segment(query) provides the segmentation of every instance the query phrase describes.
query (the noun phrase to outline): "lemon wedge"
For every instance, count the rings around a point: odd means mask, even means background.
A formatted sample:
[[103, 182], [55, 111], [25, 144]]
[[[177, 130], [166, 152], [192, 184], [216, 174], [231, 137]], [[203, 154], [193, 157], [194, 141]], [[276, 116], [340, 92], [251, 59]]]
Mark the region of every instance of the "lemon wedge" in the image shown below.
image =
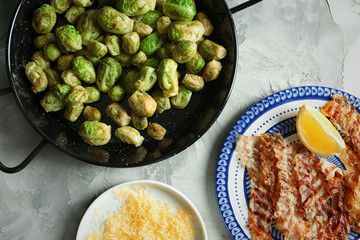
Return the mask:
[[325, 157], [329, 157], [334, 155], [342, 151], [346, 148], [344, 141], [338, 132], [329, 120], [322, 114], [312, 106], [307, 104], [304, 104], [297, 114], [296, 125], [297, 133], [301, 141], [308, 150], [320, 156]]

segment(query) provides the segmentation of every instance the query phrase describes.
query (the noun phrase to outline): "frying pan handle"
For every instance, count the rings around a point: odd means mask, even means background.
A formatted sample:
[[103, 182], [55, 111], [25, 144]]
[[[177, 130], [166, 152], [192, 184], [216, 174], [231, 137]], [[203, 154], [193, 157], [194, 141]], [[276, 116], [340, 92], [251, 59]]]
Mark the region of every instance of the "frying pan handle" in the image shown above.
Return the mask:
[[6, 87], [8, 88], [0, 89], [0, 96], [10, 93], [11, 93], [11, 87]]
[[43, 139], [40, 143], [28, 156], [25, 160], [18, 165], [14, 167], [7, 167], [0, 162], [0, 171], [7, 173], [15, 173], [20, 171], [24, 169], [33, 159], [47, 143], [47, 141]]
[[233, 14], [240, 11], [253, 5], [262, 1], [263, 0], [251, 0], [247, 1], [237, 6], [230, 9], [231, 14]]

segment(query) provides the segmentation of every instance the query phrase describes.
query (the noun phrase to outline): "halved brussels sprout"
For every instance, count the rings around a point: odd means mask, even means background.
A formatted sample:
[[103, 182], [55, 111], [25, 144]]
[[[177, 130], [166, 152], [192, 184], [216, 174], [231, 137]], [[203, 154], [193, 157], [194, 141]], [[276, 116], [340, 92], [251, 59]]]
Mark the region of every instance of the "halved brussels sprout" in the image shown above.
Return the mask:
[[80, 86], [75, 86], [77, 87], [72, 88], [65, 99], [67, 106], [73, 106], [78, 105], [84, 103], [88, 100], [88, 94], [84, 87]]
[[132, 55], [136, 53], [139, 49], [140, 45], [140, 37], [138, 33], [134, 32], [129, 32], [131, 33], [127, 33], [122, 36], [122, 50], [127, 54]]
[[62, 82], [62, 81], [59, 74], [56, 70], [49, 68], [45, 69], [42, 70], [45, 72], [45, 73], [48, 80], [48, 86], [51, 88]]
[[124, 13], [120, 12], [113, 8], [109, 6], [105, 6], [100, 9], [98, 17], [98, 22], [101, 27], [106, 31], [110, 33], [119, 34], [125, 34], [133, 31], [134, 20], [125, 15]]
[[183, 85], [180, 85], [178, 94], [176, 96], [172, 97], [170, 101], [171, 101], [172, 105], [173, 106], [178, 109], [183, 109], [187, 106], [191, 99], [192, 93], [192, 91], [188, 89]]
[[131, 117], [128, 114], [125, 108], [118, 103], [114, 102], [113, 102], [106, 107], [106, 112], [107, 116], [111, 118], [114, 122], [120, 126], [125, 126], [129, 125], [131, 121]]
[[138, 66], [146, 62], [147, 58], [146, 54], [142, 51], [138, 51], [131, 59], [131, 61], [132, 65], [137, 66]]
[[77, 24], [77, 29], [81, 35], [82, 43], [86, 46], [89, 40], [94, 39], [96, 39], [101, 35], [102, 31], [101, 27], [98, 23], [98, 18], [99, 10], [95, 9], [89, 9], [84, 12], [81, 16]]
[[73, 3], [78, 6], [83, 7], [89, 7], [93, 4], [95, 0], [73, 0]]
[[79, 56], [75, 58], [72, 63], [72, 69], [76, 76], [81, 80], [89, 84], [94, 83], [96, 80], [96, 74], [95, 69], [92, 63], [88, 60], [81, 56]]
[[226, 49], [222, 46], [210, 40], [204, 40], [200, 45], [199, 50], [200, 54], [207, 60], [220, 60], [224, 58], [227, 54], [227, 53]]
[[157, 104], [157, 112], [160, 114], [164, 112], [165, 110], [169, 110], [171, 107], [170, 99], [169, 97], [165, 97], [162, 91], [158, 90], [156, 90], [150, 95], [153, 97]]
[[151, 123], [147, 128], [147, 134], [152, 138], [155, 140], [161, 141], [164, 137], [166, 133], [166, 129], [164, 127], [157, 123]]
[[83, 122], [78, 132], [79, 135], [81, 136], [85, 143], [96, 146], [104, 145], [108, 143], [110, 141], [111, 137], [111, 126], [101, 122], [95, 121], [87, 121]]
[[86, 106], [82, 113], [85, 119], [89, 121], [101, 121], [101, 114], [100, 110], [94, 107], [90, 106]]
[[56, 13], [61, 14], [68, 10], [71, 6], [72, 4], [72, 0], [51, 0], [50, 3], [55, 9]]
[[63, 71], [61, 75], [61, 79], [68, 85], [73, 88], [81, 85], [81, 82], [79, 78], [77, 77], [72, 69], [67, 70]]
[[35, 37], [34, 41], [34, 45], [36, 49], [43, 49], [47, 44], [52, 43], [56, 43], [56, 38], [54, 34], [55, 33], [49, 33], [44, 35], [40, 35], [36, 37]]
[[34, 93], [37, 93], [43, 91], [47, 88], [48, 84], [48, 80], [46, 75], [42, 68], [39, 66], [34, 62], [29, 62], [25, 67], [25, 71], [26, 75], [30, 82], [32, 84], [31, 89]]
[[204, 85], [204, 80], [202, 76], [191, 74], [186, 74], [182, 82], [187, 88], [194, 92], [197, 92], [203, 89]]
[[50, 60], [45, 57], [44, 51], [37, 51], [35, 52], [34, 52], [31, 58], [33, 62], [34, 62], [40, 67], [43, 69], [46, 69], [51, 67], [51, 63]]
[[52, 43], [51, 43], [47, 45], [46, 46], [44, 49], [44, 54], [46, 58], [53, 62], [55, 62], [61, 55], [61, 53], [59, 49], [56, 44]]
[[139, 72], [135, 70], [128, 71], [125, 75], [123, 80], [125, 89], [126, 92], [131, 95], [136, 91], [135, 83], [137, 80], [139, 76]]
[[143, 143], [144, 139], [143, 135], [142, 137], [139, 131], [132, 127], [128, 126], [122, 126], [124, 127], [120, 127], [115, 130], [115, 136], [121, 140], [123, 142], [127, 144], [134, 145], [135, 147], [139, 147]]
[[73, 52], [83, 49], [82, 48], [82, 39], [79, 33], [73, 25], [66, 25], [56, 28], [55, 33], [59, 45], [60, 44], [66, 51]]
[[32, 20], [32, 26], [35, 31], [40, 34], [49, 34], [52, 30], [57, 20], [57, 17], [56, 12], [54, 7], [48, 4], [42, 4], [41, 7], [35, 10], [34, 13]]
[[88, 96], [88, 100], [83, 103], [92, 103], [96, 102], [100, 100], [101, 94], [100, 92], [96, 87], [92, 86], [87, 86], [89, 87], [85, 87], [86, 92], [87, 90]]
[[189, 61], [196, 55], [197, 51], [197, 45], [195, 42], [189, 41], [185, 40], [187, 41], [182, 41], [177, 45], [176, 46], [172, 52], [172, 55], [173, 59], [179, 63], [185, 63]]
[[205, 66], [204, 71], [202, 75], [206, 83], [207, 82], [214, 80], [218, 78], [222, 69], [222, 67], [221, 62], [220, 62], [216, 60], [212, 60]]
[[213, 33], [214, 29], [214, 27], [212, 23], [211, 22], [210, 18], [203, 12], [198, 12], [195, 16], [195, 20], [196, 20], [200, 21], [203, 25], [205, 29], [204, 36], [209, 36]]
[[63, 101], [65, 105], [65, 99], [71, 91], [72, 88], [69, 85], [65, 84], [56, 84], [58, 85], [54, 86], [53, 90], [52, 90], [55, 96], [60, 99], [63, 100]]
[[96, 40], [89, 40], [88, 43], [87, 48], [90, 54], [91, 54], [97, 57], [101, 58], [105, 56], [107, 54], [108, 50], [107, 46], [104, 44]]
[[54, 93], [54, 92], [50, 90], [50, 91], [47, 92], [42, 99], [41, 98], [40, 104], [44, 109], [47, 112], [56, 112], [61, 110], [65, 107], [65, 103], [63, 99], [58, 98]]
[[68, 69], [72, 68], [72, 62], [75, 57], [75, 55], [73, 54], [63, 54], [65, 55], [61, 55], [57, 60], [57, 66], [60, 71], [70, 70]]
[[153, 32], [153, 33], [143, 39], [140, 44], [140, 50], [144, 52], [147, 56], [149, 56], [153, 54], [165, 43], [166, 39], [166, 35], [159, 34], [158, 32]]
[[189, 0], [166, 0], [163, 4], [163, 10], [164, 14], [174, 20], [191, 21], [194, 17], [196, 13], [196, 9], [194, 4]]
[[106, 58], [101, 59], [98, 69], [96, 84], [97, 84], [99, 90], [103, 92], [107, 92], [110, 88], [114, 86], [115, 82], [120, 78], [122, 71], [122, 67], [118, 61], [117, 62], [114, 58], [108, 57], [104, 57]]
[[148, 125], [148, 121], [146, 117], [144, 117], [140, 116], [133, 112], [131, 114], [131, 120], [134, 127], [138, 130], [142, 130], [146, 129]]
[[169, 97], [171, 97], [177, 95], [179, 87], [178, 82], [178, 74], [177, 70], [178, 64], [172, 59], [170, 59], [166, 58], [168, 59], [163, 59], [160, 63], [157, 70], [158, 82], [160, 87], [163, 91], [164, 96]]
[[118, 36], [114, 35], [107, 35], [104, 41], [104, 42], [108, 49], [108, 51], [112, 56], [116, 56], [120, 54], [121, 53], [120, 42], [120, 38]]
[[84, 7], [73, 5], [75, 6], [73, 6], [67, 10], [64, 16], [71, 24], [76, 24], [79, 20], [81, 16], [85, 11], [85, 9]]
[[157, 22], [157, 29], [160, 34], [166, 34], [168, 30], [168, 29], [172, 22], [170, 18], [171, 17], [165, 16], [163, 16], [159, 18]]
[[125, 0], [115, 0], [115, 8], [129, 16], [135, 16], [142, 15], [146, 13], [151, 10], [155, 10], [156, 0], [129, 0], [123, 1]]
[[135, 23], [134, 26], [134, 32], [137, 32], [141, 38], [148, 36], [153, 32], [153, 28], [148, 25], [144, 23]]
[[84, 104], [80, 103], [73, 106], [72, 105], [68, 105], [65, 107], [64, 116], [66, 119], [72, 122], [74, 122], [80, 117], [82, 112], [84, 108]]
[[128, 98], [128, 103], [131, 109], [138, 115], [144, 117], [150, 117], [155, 113], [157, 105], [155, 101], [149, 94], [145, 92], [136, 91]]
[[205, 31], [204, 27], [200, 21], [195, 20], [193, 21], [177, 21], [172, 23], [169, 28], [167, 33], [170, 40], [176, 44], [182, 41], [186, 41], [186, 40], [194, 42], [196, 42], [201, 39]]
[[110, 99], [115, 102], [119, 102], [123, 100], [124, 99], [126, 94], [124, 89], [120, 86], [112, 86], [114, 87], [110, 88], [108, 92], [107, 92]]
[[161, 11], [157, 10], [153, 10], [146, 13], [146, 14], [135, 17], [135, 22], [139, 22], [144, 23], [150, 26], [151, 28], [156, 29], [157, 27], [157, 22], [160, 17], [164, 15], [163, 14]]
[[194, 74], [198, 74], [203, 69], [205, 65], [205, 61], [204, 59], [198, 51], [187, 63], [186, 61], [186, 69], [187, 73]]
[[156, 71], [154, 68], [148, 66], [144, 66], [140, 71], [139, 77], [135, 83], [135, 88], [140, 91], [145, 92], [150, 90], [155, 84], [157, 80], [157, 76]]

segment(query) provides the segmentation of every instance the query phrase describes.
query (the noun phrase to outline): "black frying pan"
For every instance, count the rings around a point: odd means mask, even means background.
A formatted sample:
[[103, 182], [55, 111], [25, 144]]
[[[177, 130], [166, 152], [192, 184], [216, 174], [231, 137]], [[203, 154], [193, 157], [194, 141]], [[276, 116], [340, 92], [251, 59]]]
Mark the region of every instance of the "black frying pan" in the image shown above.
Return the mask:
[[[26, 118], [36, 131], [42, 136], [43, 140], [21, 164], [15, 167], [6, 167], [0, 161], [0, 171], [12, 173], [22, 170], [47, 143], [49, 143], [70, 156], [92, 164], [111, 167], [135, 167], [155, 163], [177, 154], [192, 144], [204, 134], [213, 124], [221, 112], [230, 94], [236, 70], [237, 52], [235, 28], [231, 14], [258, 2], [262, 0], [252, 0], [231, 9], [228, 8], [224, 0], [196, 0], [197, 10], [207, 13], [211, 18], [216, 30], [210, 38], [227, 48], [228, 56], [222, 60], [223, 68], [221, 75], [217, 80], [207, 83], [205, 88], [200, 93], [194, 93], [190, 104], [183, 110], [177, 110], [173, 109], [155, 117], [150, 118], [149, 122], [158, 122], [168, 130], [164, 139], [160, 142], [151, 139], [144, 134], [145, 140], [142, 146], [138, 148], [125, 144], [114, 137], [107, 145], [99, 147], [90, 146], [83, 141], [77, 132], [84, 119], [80, 119], [74, 123], [71, 123], [63, 117], [63, 111], [56, 113], [45, 113], [39, 102], [45, 93], [33, 94], [30, 89], [30, 84], [25, 75], [24, 65], [29, 62], [34, 51], [33, 40], [36, 35], [31, 26], [32, 13], [43, 3], [48, 3], [50, 0], [22, 0], [18, 5], [9, 29], [9, 35], [6, 56], [8, 67], [10, 87], [6, 89], [0, 90], [0, 95], [11, 92], [13, 93], [20, 108]], [[101, 109], [104, 109], [109, 102], [109, 98], [103, 97], [101, 101], [95, 105]], [[104, 121], [110, 125], [111, 122], [103, 111]], [[112, 133], [118, 127], [112, 124]]]

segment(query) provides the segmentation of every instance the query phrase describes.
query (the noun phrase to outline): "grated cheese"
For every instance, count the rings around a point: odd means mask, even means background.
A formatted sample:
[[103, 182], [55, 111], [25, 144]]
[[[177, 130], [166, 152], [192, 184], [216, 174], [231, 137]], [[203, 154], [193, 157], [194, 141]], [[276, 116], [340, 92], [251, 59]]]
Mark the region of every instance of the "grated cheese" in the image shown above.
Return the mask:
[[153, 239], [160, 240], [168, 240], [173, 239], [180, 240], [193, 240], [196, 236], [194, 229], [192, 227], [193, 217], [191, 213], [181, 207], [175, 207], [170, 204], [160, 200], [153, 199], [151, 193], [147, 192], [144, 188], [139, 187], [130, 189], [120, 188], [116, 190], [115, 194], [121, 205], [120, 209], [116, 211], [114, 215], [108, 218], [102, 233], [99, 230], [92, 233], [88, 236], [88, 240], [149, 240]]

